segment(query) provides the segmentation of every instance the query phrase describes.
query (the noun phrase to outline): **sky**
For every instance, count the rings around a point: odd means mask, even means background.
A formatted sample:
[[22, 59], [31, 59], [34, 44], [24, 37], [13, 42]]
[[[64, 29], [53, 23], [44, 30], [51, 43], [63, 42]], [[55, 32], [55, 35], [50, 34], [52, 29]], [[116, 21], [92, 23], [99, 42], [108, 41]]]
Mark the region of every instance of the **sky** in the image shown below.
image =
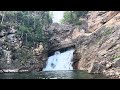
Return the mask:
[[63, 17], [64, 11], [52, 11], [53, 13], [53, 22], [61, 23], [60, 22], [60, 21]]

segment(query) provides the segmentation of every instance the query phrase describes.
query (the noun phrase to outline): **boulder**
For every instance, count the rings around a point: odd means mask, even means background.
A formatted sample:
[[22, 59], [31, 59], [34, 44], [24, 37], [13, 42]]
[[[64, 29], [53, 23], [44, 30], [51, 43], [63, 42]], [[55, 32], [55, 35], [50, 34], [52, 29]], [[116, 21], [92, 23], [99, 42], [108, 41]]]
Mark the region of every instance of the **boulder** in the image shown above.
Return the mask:
[[0, 70], [0, 73], [4, 73], [4, 71], [2, 70]]
[[111, 66], [112, 68], [112, 63], [110, 62], [106, 64], [106, 69], [110, 68]]
[[114, 62], [112, 66], [115, 67], [120, 67], [120, 58], [116, 58], [115, 60], [114, 58]]
[[90, 68], [88, 68], [88, 73], [102, 73], [102, 72], [105, 68], [106, 67], [102, 65], [97, 62], [95, 62], [91, 64]]
[[74, 65], [72, 65], [74, 69], [78, 69], [78, 65], [80, 58], [81, 60], [81, 56], [80, 52], [75, 52], [78, 50], [74, 51], [73, 56], [73, 60], [72, 58], [73, 64]]

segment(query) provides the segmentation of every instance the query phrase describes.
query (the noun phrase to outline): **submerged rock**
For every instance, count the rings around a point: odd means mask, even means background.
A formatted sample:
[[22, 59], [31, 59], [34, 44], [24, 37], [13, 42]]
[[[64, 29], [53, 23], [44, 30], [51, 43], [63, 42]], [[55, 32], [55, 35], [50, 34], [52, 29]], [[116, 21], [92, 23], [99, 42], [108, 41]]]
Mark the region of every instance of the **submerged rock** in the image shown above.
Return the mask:
[[4, 71], [2, 70], [0, 70], [0, 73], [4, 73]]

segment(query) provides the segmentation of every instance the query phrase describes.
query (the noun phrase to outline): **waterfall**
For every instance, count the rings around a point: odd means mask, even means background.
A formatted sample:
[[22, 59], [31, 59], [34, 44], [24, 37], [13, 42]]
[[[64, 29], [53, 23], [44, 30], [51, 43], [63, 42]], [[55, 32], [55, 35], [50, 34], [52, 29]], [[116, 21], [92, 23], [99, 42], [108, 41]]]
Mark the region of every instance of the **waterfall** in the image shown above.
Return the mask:
[[59, 52], [61, 51], [56, 51], [52, 57], [51, 55], [48, 59], [47, 63], [46, 68], [43, 69], [43, 71], [47, 71], [58, 70], [73, 70], [72, 63], [72, 61], [71, 61], [73, 57], [73, 55], [74, 49], [71, 49], [62, 53]]
[[11, 62], [11, 52], [6, 50], [4, 50], [5, 56], [6, 61], [7, 59], [7, 64], [10, 64]]

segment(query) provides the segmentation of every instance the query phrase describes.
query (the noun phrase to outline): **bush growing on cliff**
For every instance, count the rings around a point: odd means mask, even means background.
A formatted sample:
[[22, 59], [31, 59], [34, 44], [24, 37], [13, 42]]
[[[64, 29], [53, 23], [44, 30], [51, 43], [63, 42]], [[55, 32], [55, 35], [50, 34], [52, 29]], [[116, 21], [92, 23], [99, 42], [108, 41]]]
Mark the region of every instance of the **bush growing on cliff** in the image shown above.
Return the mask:
[[12, 53], [12, 59], [14, 60], [18, 59], [21, 65], [22, 63], [23, 65], [31, 59], [33, 59], [34, 58], [33, 53], [29, 50], [25, 49], [27, 48], [24, 48], [20, 49], [14, 49], [14, 51]]

